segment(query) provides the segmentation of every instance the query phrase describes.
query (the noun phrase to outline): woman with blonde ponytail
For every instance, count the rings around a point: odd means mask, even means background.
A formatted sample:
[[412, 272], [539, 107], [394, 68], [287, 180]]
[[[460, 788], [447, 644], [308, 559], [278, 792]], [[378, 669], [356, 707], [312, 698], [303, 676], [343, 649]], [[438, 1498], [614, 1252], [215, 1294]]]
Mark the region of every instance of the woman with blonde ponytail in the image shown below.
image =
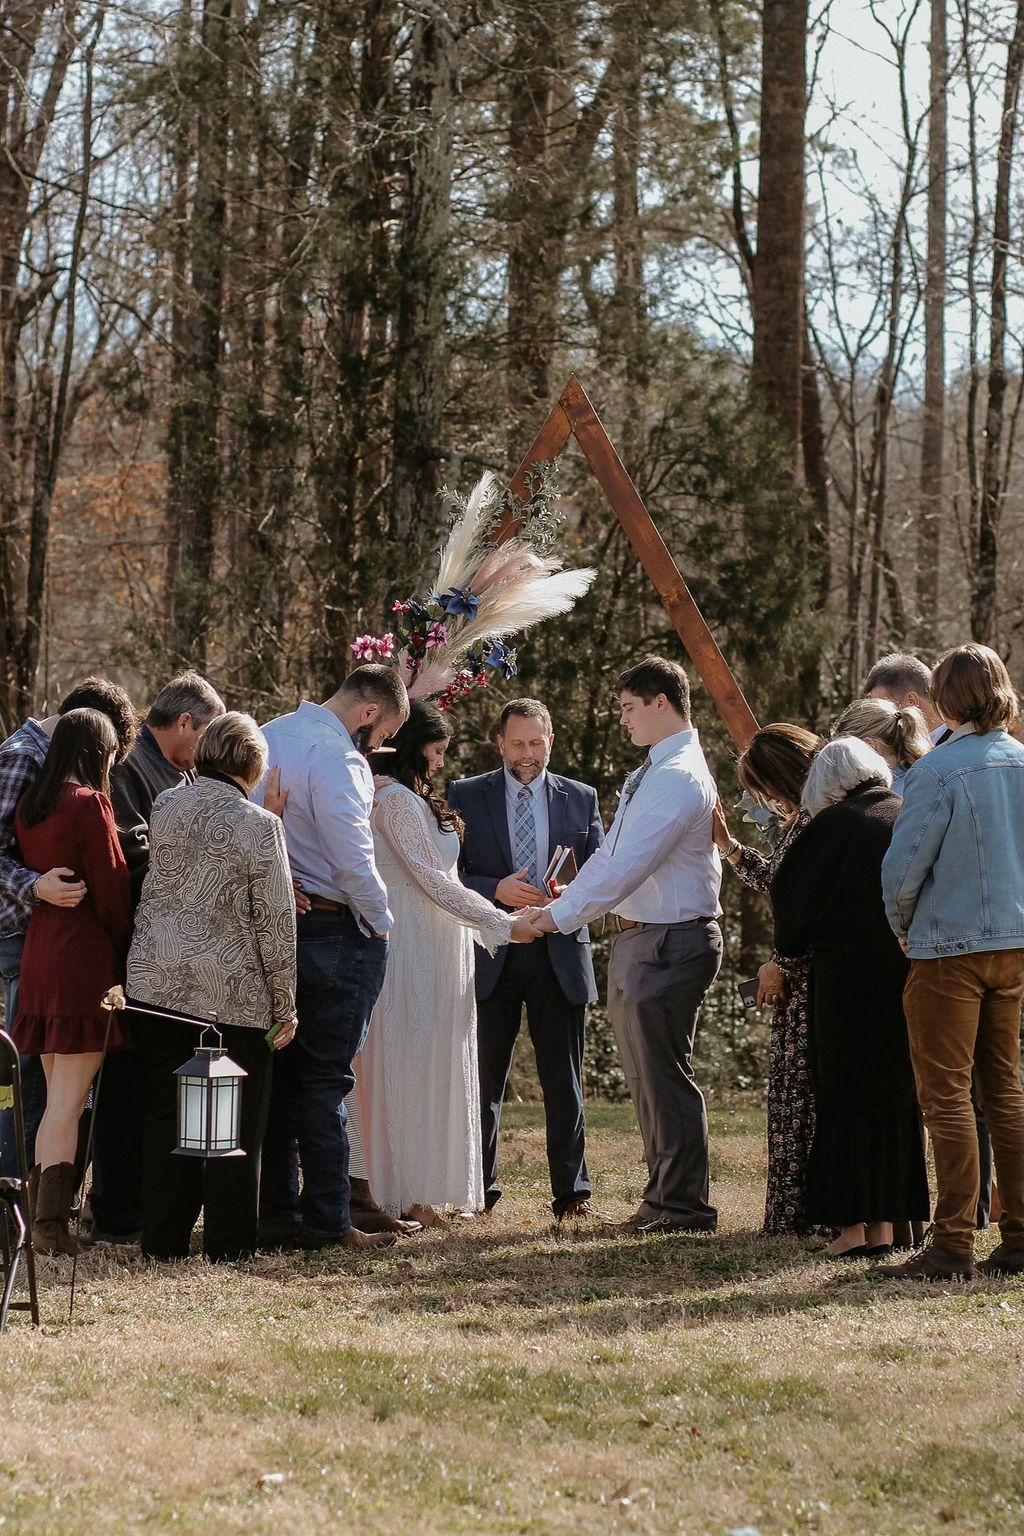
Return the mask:
[[931, 749], [931, 740], [923, 714], [914, 706], [900, 707], [885, 699], [865, 697], [853, 701], [840, 716], [833, 731], [833, 737], [854, 736], [868, 743], [885, 759], [892, 773], [892, 791], [902, 797], [902, 785], [908, 769]]

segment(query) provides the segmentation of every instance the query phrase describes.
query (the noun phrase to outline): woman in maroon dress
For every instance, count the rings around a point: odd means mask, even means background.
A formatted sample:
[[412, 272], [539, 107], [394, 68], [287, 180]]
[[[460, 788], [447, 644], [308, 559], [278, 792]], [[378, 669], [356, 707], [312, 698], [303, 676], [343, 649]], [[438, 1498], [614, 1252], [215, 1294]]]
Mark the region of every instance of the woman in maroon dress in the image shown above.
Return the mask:
[[67, 1228], [76, 1182], [74, 1165], [79, 1120], [100, 1061], [110, 1018], [110, 1049], [127, 1044], [118, 1013], [106, 1014], [99, 1001], [110, 987], [123, 981], [125, 960], [132, 929], [131, 887], [108, 794], [110, 767], [119, 746], [114, 729], [105, 714], [80, 708], [60, 717], [39, 779], [17, 804], [15, 827], [22, 858], [28, 868], [69, 867], [88, 889], [79, 906], [66, 908], [41, 903], [34, 908], [27, 931], [22, 962], [18, 1012], [12, 1033], [20, 1051], [40, 1056], [47, 1084], [47, 1103], [35, 1142], [39, 1176], [32, 1231], [33, 1248], [42, 1253], [73, 1253], [77, 1247]]

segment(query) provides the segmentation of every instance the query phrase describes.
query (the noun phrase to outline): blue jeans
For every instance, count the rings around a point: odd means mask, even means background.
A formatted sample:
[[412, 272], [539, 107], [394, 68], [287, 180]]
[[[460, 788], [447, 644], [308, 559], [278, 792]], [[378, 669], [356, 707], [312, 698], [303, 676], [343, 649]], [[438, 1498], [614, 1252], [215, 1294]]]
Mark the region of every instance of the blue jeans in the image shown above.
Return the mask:
[[[298, 918], [298, 1030], [294, 1042], [275, 1056], [271, 1111], [264, 1141], [260, 1199], [260, 1220], [277, 1224], [297, 1220], [300, 1210], [303, 1226], [316, 1235], [339, 1237], [350, 1227], [349, 1151], [344, 1100], [356, 1082], [351, 1064], [365, 1041], [372, 1010], [384, 982], [388, 944], [361, 933], [350, 914], [313, 910]], [[298, 1160], [302, 1168], [301, 1200], [298, 1183]]]
[[[29, 1167], [34, 1164], [36, 1133], [45, 1108], [46, 1098], [45, 1078], [39, 1058], [35, 1056], [20, 1055], [23, 1110]], [[2, 984], [4, 1004], [4, 1028], [10, 1034], [17, 1012], [19, 974], [25, 935], [16, 934], [0, 937], [0, 980]], [[0, 1177], [15, 1177], [19, 1176], [13, 1109], [0, 1111]]]

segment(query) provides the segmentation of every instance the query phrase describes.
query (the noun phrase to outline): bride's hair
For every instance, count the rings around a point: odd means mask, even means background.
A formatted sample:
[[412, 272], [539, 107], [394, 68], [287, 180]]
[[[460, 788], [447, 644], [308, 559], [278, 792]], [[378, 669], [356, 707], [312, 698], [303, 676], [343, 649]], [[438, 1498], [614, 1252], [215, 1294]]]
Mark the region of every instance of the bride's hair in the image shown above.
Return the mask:
[[464, 828], [462, 820], [433, 789], [430, 783], [424, 749], [429, 744], [451, 739], [454, 734], [454, 723], [449, 715], [432, 703], [412, 698], [408, 718], [387, 744], [395, 750], [371, 754], [369, 761], [373, 773], [392, 778], [417, 794], [427, 802], [441, 831], [454, 831], [462, 838]]

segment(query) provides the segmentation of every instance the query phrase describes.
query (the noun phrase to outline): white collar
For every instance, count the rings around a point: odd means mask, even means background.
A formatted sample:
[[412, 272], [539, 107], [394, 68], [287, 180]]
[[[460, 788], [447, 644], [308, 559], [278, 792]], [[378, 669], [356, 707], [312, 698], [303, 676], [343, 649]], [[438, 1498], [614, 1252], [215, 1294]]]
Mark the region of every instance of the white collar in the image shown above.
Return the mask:
[[545, 790], [547, 778], [547, 770], [542, 770], [541, 774], [528, 785], [524, 785], [512, 775], [504, 763], [503, 770], [506, 793], [514, 799], [518, 798], [520, 790], [526, 788], [530, 790], [532, 797], [536, 798], [539, 793]]
[[696, 729], [691, 727], [671, 734], [649, 749], [649, 757], [652, 766], [656, 766], [674, 755], [684, 747], [692, 745], [699, 745], [699, 737]]

